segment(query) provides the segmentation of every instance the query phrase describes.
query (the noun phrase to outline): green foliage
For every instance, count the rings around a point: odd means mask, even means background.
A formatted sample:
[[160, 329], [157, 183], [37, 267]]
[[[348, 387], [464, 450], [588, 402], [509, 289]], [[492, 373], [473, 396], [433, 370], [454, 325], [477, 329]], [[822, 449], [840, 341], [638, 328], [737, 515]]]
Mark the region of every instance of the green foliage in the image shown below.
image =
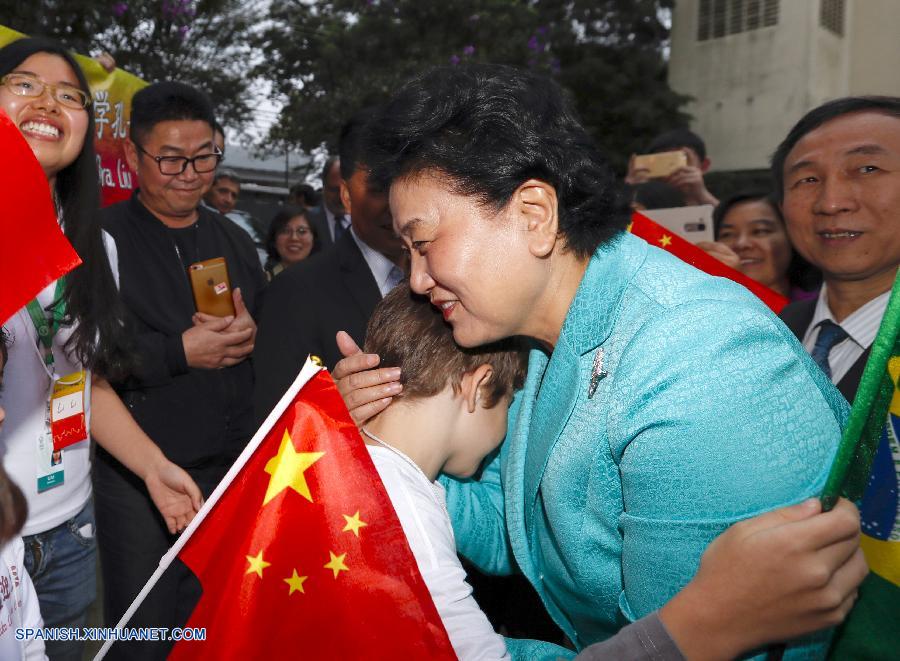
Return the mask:
[[671, 91], [667, 84], [663, 49], [669, 34], [659, 15], [672, 7], [673, 0], [451, 0], [441, 3], [419, 0], [324, 0], [312, 3], [295, 0], [274, 0], [270, 10], [271, 22], [256, 42], [267, 56], [256, 73], [274, 82], [274, 96], [286, 105], [267, 138], [271, 145], [298, 144], [309, 151], [324, 141], [333, 149], [341, 123], [358, 109], [385, 100], [404, 80], [428, 67], [471, 60], [527, 66], [553, 76], [569, 91], [586, 125], [620, 170], [624, 170], [629, 153], [640, 151], [655, 133], [686, 123], [687, 117], [680, 109], [687, 99]]
[[209, 92], [228, 126], [238, 127], [261, 118], [253, 116], [267, 93], [258, 81], [271, 81], [273, 98], [285, 105], [266, 140], [268, 147], [313, 150], [323, 142], [333, 149], [341, 124], [358, 109], [385, 100], [404, 80], [430, 66], [467, 61], [506, 63], [536, 69], [554, 77], [570, 93], [583, 121], [621, 172], [631, 152], [640, 152], [654, 134], [687, 122], [681, 108], [686, 100], [667, 86], [664, 53], [669, 33], [660, 16], [672, 8], [674, 0], [289, 0], [63, 0], [0, 0], [0, 22], [23, 32], [57, 37], [82, 54], [110, 51], [119, 66], [149, 81], [180, 79]]
[[54, 37], [82, 54], [96, 54], [105, 50], [114, 57], [118, 66], [150, 82], [174, 79], [193, 84], [209, 93], [217, 105], [217, 109], [228, 125], [239, 126], [248, 118], [251, 105], [248, 101], [248, 61], [253, 55], [249, 32], [260, 18], [252, 3], [245, 0], [166, 0], [156, 1], [126, 0], [0, 0], [0, 14], [3, 24], [27, 34]]

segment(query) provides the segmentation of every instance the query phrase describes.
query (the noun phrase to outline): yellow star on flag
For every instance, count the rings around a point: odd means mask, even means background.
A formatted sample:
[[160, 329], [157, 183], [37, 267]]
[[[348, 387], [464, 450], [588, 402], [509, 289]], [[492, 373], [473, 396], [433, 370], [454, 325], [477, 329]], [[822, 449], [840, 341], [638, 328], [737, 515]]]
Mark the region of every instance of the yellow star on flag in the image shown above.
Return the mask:
[[305, 590], [303, 588], [303, 583], [307, 580], [308, 576], [299, 576], [295, 568], [291, 577], [282, 580], [290, 586], [289, 596], [298, 591], [305, 594]]
[[329, 551], [330, 561], [324, 565], [324, 568], [333, 570], [334, 577], [336, 580], [341, 570], [342, 571], [347, 571], [350, 569], [343, 563], [347, 553], [336, 555], [333, 552]]
[[256, 573], [261, 579], [263, 576], [263, 570], [267, 567], [271, 565], [271, 563], [267, 562], [263, 559], [263, 554], [261, 550], [256, 556], [245, 556], [249, 564], [249, 566], [245, 573], [246, 574]]
[[661, 246], [665, 248], [669, 246], [670, 245], [672, 241], [672, 237], [668, 235], [664, 234], [658, 241], [661, 245]]
[[358, 509], [355, 514], [351, 516], [345, 514], [341, 515], [346, 519], [346, 524], [342, 531], [343, 532], [351, 531], [359, 538], [359, 528], [369, 525], [360, 519], [360, 513]]
[[265, 467], [265, 472], [271, 475], [263, 503], [265, 505], [282, 491], [287, 488], [291, 488], [311, 502], [313, 502], [304, 474], [305, 470], [322, 457], [325, 452], [296, 452], [289, 434], [285, 431], [278, 453], [268, 461]]

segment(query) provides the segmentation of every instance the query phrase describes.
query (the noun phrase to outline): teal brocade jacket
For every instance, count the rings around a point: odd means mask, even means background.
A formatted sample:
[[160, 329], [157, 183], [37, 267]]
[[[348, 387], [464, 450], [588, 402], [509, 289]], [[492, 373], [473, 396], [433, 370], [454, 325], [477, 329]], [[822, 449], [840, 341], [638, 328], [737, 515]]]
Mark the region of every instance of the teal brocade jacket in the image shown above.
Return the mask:
[[[578, 649], [613, 635], [622, 625], [657, 610], [694, 576], [705, 547], [732, 523], [818, 493], [823, 485], [850, 409], [791, 333], [760, 301], [738, 284], [707, 275], [628, 233], [594, 253], [551, 356], [532, 349], [525, 386], [511, 406], [506, 440], [478, 481], [444, 480], [459, 551], [487, 574], [523, 573], [534, 586], [551, 616]], [[792, 643], [784, 658], [822, 658], [831, 633], [823, 632]], [[515, 659], [552, 658], [567, 651], [536, 641], [507, 641]]]

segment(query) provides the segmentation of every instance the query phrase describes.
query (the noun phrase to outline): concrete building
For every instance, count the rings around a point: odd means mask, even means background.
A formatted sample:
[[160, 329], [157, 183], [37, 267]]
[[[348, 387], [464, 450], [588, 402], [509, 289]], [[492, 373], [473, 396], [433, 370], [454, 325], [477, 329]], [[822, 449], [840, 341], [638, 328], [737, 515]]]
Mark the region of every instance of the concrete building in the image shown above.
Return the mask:
[[310, 156], [297, 152], [290, 153], [287, 157], [280, 155], [261, 157], [248, 149], [236, 144], [226, 144], [225, 157], [220, 168], [233, 170], [241, 179], [241, 194], [237, 205], [237, 209], [259, 220], [265, 227], [288, 196], [289, 187], [304, 180], [306, 171], [310, 166]]
[[669, 83], [675, 91], [695, 97], [686, 109], [695, 118], [690, 127], [705, 139], [714, 170], [722, 172], [766, 169], [770, 155], [789, 129], [805, 112], [827, 100], [845, 95], [872, 94], [900, 95], [900, 0], [677, 0], [673, 10]]

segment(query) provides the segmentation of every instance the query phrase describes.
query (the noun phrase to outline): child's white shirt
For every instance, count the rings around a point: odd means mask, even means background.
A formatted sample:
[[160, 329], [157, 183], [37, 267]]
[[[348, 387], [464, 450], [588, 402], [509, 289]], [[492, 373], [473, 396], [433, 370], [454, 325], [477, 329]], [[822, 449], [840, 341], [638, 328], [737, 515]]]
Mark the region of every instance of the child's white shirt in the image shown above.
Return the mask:
[[16, 640], [16, 630], [20, 628], [38, 629], [43, 627], [43, 622], [39, 608], [37, 596], [31, 579], [24, 567], [24, 545], [21, 537], [17, 536], [0, 548], [0, 659], [7, 661], [34, 661], [46, 659], [44, 643], [41, 639]]
[[458, 557], [450, 518], [447, 510], [445, 490], [438, 482], [431, 482], [412, 460], [396, 449], [384, 446], [367, 446], [371, 456], [399, 519], [418, 566], [457, 655], [462, 661], [510, 659], [503, 637], [495, 632], [488, 619], [473, 597], [471, 586], [465, 581], [466, 575]]

